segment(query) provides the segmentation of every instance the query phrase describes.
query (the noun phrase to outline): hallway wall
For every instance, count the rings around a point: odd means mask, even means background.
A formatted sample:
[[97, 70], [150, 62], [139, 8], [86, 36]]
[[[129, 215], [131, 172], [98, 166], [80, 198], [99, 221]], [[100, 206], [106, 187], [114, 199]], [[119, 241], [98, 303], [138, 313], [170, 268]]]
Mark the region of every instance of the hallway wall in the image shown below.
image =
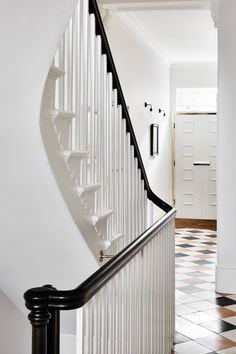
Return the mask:
[[[159, 196], [169, 203], [172, 203], [171, 176], [171, 128], [169, 116], [169, 65], [165, 58], [162, 54], [153, 49], [135, 30], [132, 25], [113, 12], [111, 21], [108, 26], [107, 32], [112, 51], [126, 101], [129, 108], [131, 118], [151, 187]], [[150, 156], [150, 132], [149, 128], [151, 123], [159, 123], [160, 129], [160, 155], [154, 158]], [[145, 101], [153, 105], [153, 112], [149, 112], [144, 106]], [[166, 119], [157, 113], [159, 108], [166, 110]]]
[[0, 341], [1, 345], [0, 352], [3, 354], [29, 354], [31, 346], [31, 332], [30, 323], [20, 310], [9, 300], [4, 293], [0, 289]]
[[236, 187], [235, 189], [236, 177], [236, 163], [234, 155], [236, 150], [236, 144], [235, 133], [236, 129], [235, 108], [236, 86], [236, 47], [235, 24], [236, 4], [235, 0], [220, 1], [218, 30], [219, 32], [219, 112], [218, 129], [219, 133], [218, 156], [218, 239], [218, 257], [216, 279], [216, 287], [217, 291], [227, 293], [236, 293], [236, 252], [235, 219]]

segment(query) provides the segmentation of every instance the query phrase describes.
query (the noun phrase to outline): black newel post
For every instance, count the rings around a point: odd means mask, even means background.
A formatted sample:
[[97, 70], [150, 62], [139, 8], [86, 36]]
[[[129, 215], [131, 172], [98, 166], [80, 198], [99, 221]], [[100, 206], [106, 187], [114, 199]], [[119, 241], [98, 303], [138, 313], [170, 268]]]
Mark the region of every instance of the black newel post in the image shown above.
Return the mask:
[[56, 310], [50, 311], [50, 295], [54, 290], [52, 286], [47, 285], [39, 288], [34, 288], [27, 291], [24, 295], [25, 302], [27, 308], [31, 311], [28, 317], [31, 323], [32, 327], [32, 354], [59, 354], [59, 314]]
[[[59, 354], [60, 352], [60, 311], [58, 310], [50, 310], [51, 316], [49, 323], [47, 327], [47, 353], [50, 354]], [[44, 288], [47, 288], [52, 290], [56, 290], [57, 289], [50, 285], [45, 285]]]
[[32, 354], [49, 354], [51, 353], [47, 353], [47, 325], [51, 316], [47, 309], [42, 309], [38, 310], [32, 310], [28, 317], [31, 323], [32, 327]]
[[60, 352], [60, 312], [57, 310], [52, 310], [51, 312], [51, 316], [47, 329], [47, 338], [48, 336], [47, 345], [47, 353], [50, 354], [59, 354]]

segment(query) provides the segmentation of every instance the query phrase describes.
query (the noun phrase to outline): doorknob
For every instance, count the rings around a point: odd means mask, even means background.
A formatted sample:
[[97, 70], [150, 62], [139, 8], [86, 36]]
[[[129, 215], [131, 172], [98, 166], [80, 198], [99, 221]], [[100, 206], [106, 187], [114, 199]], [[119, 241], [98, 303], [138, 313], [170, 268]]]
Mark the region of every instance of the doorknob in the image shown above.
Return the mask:
[[194, 164], [192, 165], [197, 166], [210, 166], [210, 162], [201, 162], [197, 161], [192, 163]]

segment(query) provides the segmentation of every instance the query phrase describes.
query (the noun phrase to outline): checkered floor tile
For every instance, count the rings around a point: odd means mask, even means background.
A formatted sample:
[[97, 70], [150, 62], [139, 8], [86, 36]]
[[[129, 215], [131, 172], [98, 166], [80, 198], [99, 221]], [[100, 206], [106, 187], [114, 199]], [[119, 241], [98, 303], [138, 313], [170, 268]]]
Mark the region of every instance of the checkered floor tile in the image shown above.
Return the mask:
[[175, 344], [173, 353], [184, 354], [205, 354], [209, 353], [230, 354], [236, 354], [236, 295], [224, 294], [217, 294], [215, 291], [215, 270], [217, 241], [216, 232], [207, 230], [185, 229], [176, 229], [176, 333]]

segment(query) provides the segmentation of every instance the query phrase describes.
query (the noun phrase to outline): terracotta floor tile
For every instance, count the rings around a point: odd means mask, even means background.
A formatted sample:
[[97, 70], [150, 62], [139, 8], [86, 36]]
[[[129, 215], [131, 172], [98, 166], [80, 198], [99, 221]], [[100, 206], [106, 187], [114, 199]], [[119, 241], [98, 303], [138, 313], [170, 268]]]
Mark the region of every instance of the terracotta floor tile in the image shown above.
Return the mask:
[[208, 255], [202, 255], [200, 254], [195, 256], [200, 259], [204, 259], [209, 260], [207, 259], [212, 259], [214, 258]]
[[186, 258], [188, 256], [187, 249], [185, 248], [183, 248], [179, 246], [176, 250], [176, 251], [186, 254]]
[[206, 311], [205, 313], [213, 317], [218, 318], [225, 318], [229, 317], [236, 316], [236, 313], [230, 310], [220, 307], [218, 308]]
[[[230, 348], [217, 352], [217, 354], [236, 354], [236, 346]], [[212, 353], [214, 352], [210, 353], [210, 354], [214, 354]]]
[[229, 340], [234, 341], [234, 346], [236, 342], [236, 329], [234, 329], [232, 330], [226, 331], [221, 333], [221, 337], [222, 336], [228, 339]]
[[233, 342], [229, 340], [228, 339], [216, 334], [213, 335], [208, 337], [204, 337], [196, 340], [198, 343], [214, 351], [218, 351], [221, 350], [235, 346], [235, 342]]

